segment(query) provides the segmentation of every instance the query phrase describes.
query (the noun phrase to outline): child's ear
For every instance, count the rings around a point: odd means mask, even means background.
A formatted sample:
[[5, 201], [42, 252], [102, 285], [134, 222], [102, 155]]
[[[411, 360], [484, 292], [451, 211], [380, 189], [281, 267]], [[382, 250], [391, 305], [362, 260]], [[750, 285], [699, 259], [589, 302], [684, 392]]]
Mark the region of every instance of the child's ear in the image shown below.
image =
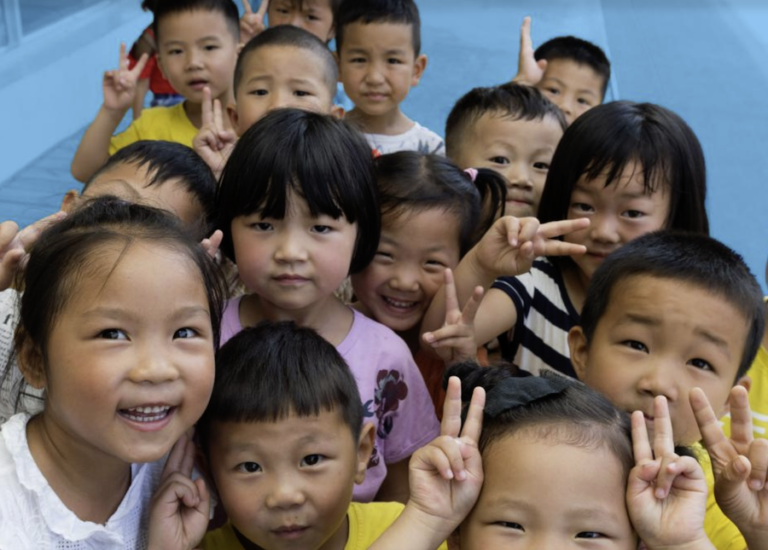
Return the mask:
[[231, 103], [226, 105], [226, 110], [231, 124], [233, 128], [239, 137], [241, 134], [239, 127], [239, 117], [237, 112], [236, 105]]
[[80, 197], [80, 193], [76, 190], [68, 190], [64, 196], [61, 203], [60, 210], [61, 210], [69, 214], [72, 212], [79, 201]]
[[375, 426], [371, 423], [365, 423], [362, 428], [358, 442], [357, 457], [357, 469], [355, 479], [355, 484], [362, 484], [365, 478], [369, 461], [373, 451], [375, 438]]
[[580, 326], [574, 326], [569, 332], [568, 337], [568, 341], [571, 361], [578, 378], [581, 380], [585, 379], [589, 352], [589, 347], [588, 342], [583, 330]]
[[418, 85], [427, 65], [427, 56], [421, 53], [414, 62], [414, 68], [412, 77], [411, 86], [416, 86]]
[[[18, 353], [17, 359], [18, 365], [27, 383], [34, 388], [39, 390], [45, 388], [46, 383], [43, 352], [32, 341], [26, 334], [18, 334], [16, 338]], [[16, 330], [25, 331], [21, 327]]]
[[345, 112], [344, 107], [343, 107], [339, 105], [333, 105], [330, 112], [331, 116], [338, 119], [339, 120], [343, 119]]

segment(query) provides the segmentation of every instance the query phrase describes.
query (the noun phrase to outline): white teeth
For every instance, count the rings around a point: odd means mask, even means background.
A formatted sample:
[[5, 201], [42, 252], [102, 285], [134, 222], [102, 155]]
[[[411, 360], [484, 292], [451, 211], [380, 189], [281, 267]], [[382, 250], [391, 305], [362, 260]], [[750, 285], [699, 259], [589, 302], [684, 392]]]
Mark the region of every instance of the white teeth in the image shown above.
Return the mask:
[[155, 406], [153, 407], [137, 407], [120, 411], [124, 416], [133, 421], [146, 423], [158, 421], [163, 419], [168, 415], [171, 408], [170, 406]]
[[132, 412], [147, 414], [156, 413], [163, 413], [167, 412], [170, 408], [170, 406], [155, 406], [151, 407], [137, 407], [126, 410]]
[[408, 302], [395, 300], [388, 297], [384, 296], [384, 300], [389, 304], [395, 307], [404, 308], [410, 308], [414, 306], [418, 302]]

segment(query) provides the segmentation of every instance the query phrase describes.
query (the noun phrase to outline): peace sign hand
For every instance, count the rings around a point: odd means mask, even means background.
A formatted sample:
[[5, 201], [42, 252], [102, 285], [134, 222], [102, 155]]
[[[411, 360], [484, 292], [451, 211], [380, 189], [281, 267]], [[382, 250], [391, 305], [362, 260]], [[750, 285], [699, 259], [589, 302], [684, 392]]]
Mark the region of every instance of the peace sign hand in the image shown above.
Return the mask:
[[146, 54], [142, 54], [135, 66], [129, 70], [129, 61], [124, 43], [121, 42], [118, 66], [117, 70], [105, 71], [103, 79], [104, 109], [123, 115], [132, 105], [136, 94], [138, 80], [149, 58]]
[[269, 0], [262, 0], [259, 7], [258, 11], [253, 12], [249, 0], [243, 0], [244, 13], [240, 20], [240, 40], [241, 44], [247, 44], [249, 40], [256, 36], [265, 30], [265, 26], [264, 19], [268, 9], [269, 4]]
[[531, 19], [528, 15], [523, 21], [520, 32], [520, 46], [518, 64], [518, 74], [513, 78], [513, 82], [530, 86], [536, 86], [542, 79], [547, 66], [547, 60], [543, 59], [536, 62], [531, 37]]
[[230, 155], [236, 143], [237, 139], [235, 132], [225, 126], [224, 118], [221, 103], [218, 99], [211, 101], [211, 90], [206, 86], [203, 90], [202, 115], [202, 123], [201, 127], [193, 140], [193, 148], [212, 170], [216, 179], [218, 180]]

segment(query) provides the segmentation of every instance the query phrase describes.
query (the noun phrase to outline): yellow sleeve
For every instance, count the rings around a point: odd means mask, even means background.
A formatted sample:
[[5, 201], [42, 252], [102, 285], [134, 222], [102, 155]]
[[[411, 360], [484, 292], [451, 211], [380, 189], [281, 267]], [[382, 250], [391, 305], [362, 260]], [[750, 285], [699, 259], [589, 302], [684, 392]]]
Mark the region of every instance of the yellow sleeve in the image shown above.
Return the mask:
[[748, 547], [743, 537], [735, 524], [728, 519], [716, 503], [714, 492], [714, 476], [709, 455], [701, 445], [697, 444], [695, 449], [706, 478], [708, 489], [708, 493], [704, 526], [704, 530], [712, 544], [719, 550], [744, 550]]
[[119, 150], [141, 139], [140, 134], [140, 122], [142, 118], [140, 118], [132, 122], [127, 129], [122, 132], [111, 137], [109, 148], [109, 154], [110, 156]]
[[118, 150], [140, 140], [164, 140], [179, 143], [191, 147], [198, 130], [189, 119], [184, 109], [184, 102], [170, 107], [157, 107], [145, 109], [140, 117], [132, 122], [130, 126], [123, 132], [112, 137], [110, 141], [109, 154], [113, 154]]
[[[349, 527], [349, 536], [344, 550], [367, 550], [392, 524], [404, 508], [404, 504], [393, 502], [385, 503], [381, 502], [367, 503], [360, 503], [352, 502], [348, 511]], [[437, 550], [448, 550], [445, 542]]]

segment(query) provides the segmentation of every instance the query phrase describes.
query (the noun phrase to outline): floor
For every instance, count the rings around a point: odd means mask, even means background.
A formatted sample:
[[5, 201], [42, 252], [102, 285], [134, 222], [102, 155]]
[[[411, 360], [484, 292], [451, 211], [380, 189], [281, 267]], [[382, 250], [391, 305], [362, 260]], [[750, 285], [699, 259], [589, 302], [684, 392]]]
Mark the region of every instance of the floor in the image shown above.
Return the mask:
[[[404, 105], [405, 112], [440, 134], [453, 101], [473, 86], [492, 85], [507, 80], [515, 73], [519, 24], [525, 15], [533, 15], [533, 37], [535, 45], [555, 35], [574, 34], [604, 46], [614, 65], [614, 77], [608, 97], [659, 103], [676, 111], [691, 125], [703, 144], [708, 161], [709, 191], [708, 205], [713, 235], [739, 251], [762, 281], [768, 252], [768, 193], [765, 188], [768, 181], [768, 111], [764, 102], [768, 84], [768, 3], [740, 0], [520, 0], [419, 0], [423, 23], [423, 49], [430, 59], [422, 84], [413, 90]], [[81, 187], [69, 174], [69, 166], [82, 130], [58, 144], [0, 185], [0, 220], [13, 219], [24, 225], [55, 210], [67, 189]], [[51, 0], [33, 0], [39, 5]]]

